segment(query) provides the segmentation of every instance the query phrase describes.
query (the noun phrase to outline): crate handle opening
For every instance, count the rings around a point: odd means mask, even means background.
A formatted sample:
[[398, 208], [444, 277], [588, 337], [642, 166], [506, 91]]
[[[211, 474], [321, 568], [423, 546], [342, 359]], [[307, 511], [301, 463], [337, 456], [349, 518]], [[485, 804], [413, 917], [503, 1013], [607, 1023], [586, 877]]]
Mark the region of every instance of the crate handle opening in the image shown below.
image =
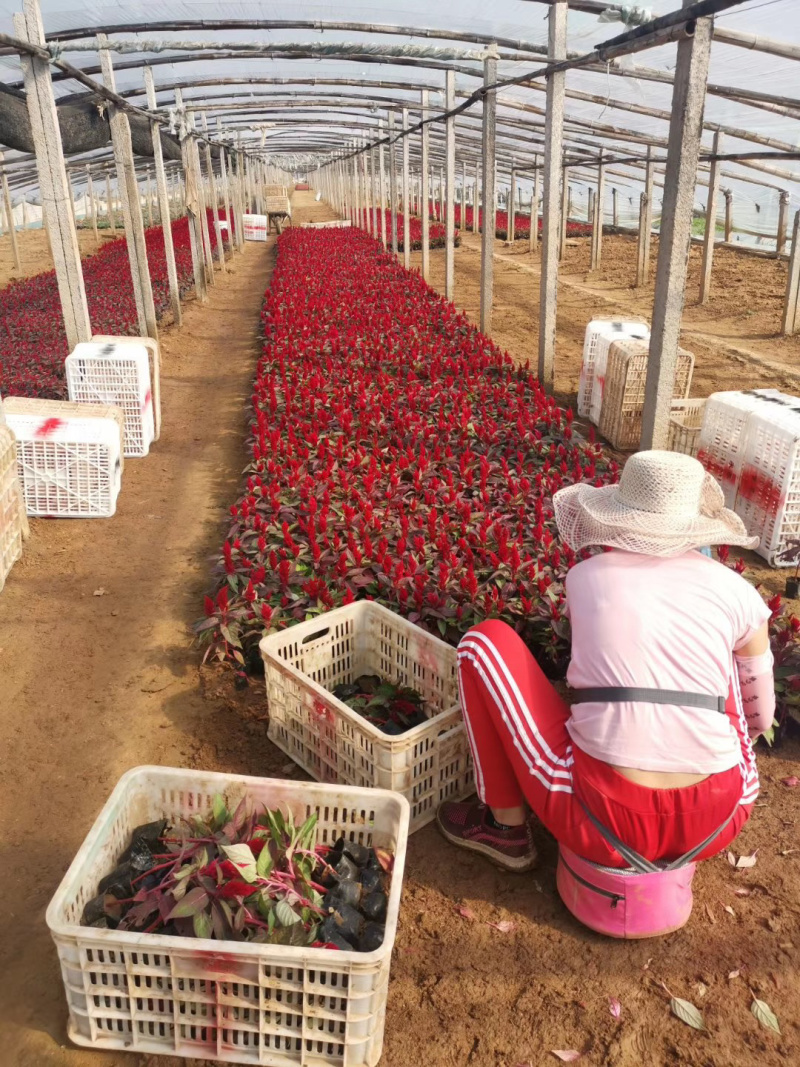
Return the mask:
[[312, 641], [314, 641], [324, 637], [330, 632], [330, 627], [326, 627], [309, 635], [304, 638], [301, 643], [304, 645]]

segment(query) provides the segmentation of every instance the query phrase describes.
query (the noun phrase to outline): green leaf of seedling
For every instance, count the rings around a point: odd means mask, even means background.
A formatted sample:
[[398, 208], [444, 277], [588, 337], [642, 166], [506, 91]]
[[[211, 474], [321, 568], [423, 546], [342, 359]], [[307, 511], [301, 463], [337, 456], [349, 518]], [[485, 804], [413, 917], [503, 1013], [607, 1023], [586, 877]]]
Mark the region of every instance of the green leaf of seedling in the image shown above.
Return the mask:
[[300, 922], [300, 918], [297, 914], [286, 901], [282, 900], [275, 905], [275, 912], [278, 922], [285, 927], [290, 926], [296, 923]]
[[194, 933], [197, 938], [210, 938], [213, 930], [213, 924], [211, 915], [206, 910], [193, 915], [193, 927]]
[[178, 902], [168, 915], [167, 920], [168, 921], [178, 918], [192, 917], [202, 911], [208, 903], [209, 897], [206, 890], [198, 887], [189, 892], [182, 900]]
[[221, 845], [221, 850], [236, 867], [243, 880], [249, 883], [255, 882], [257, 877], [257, 866], [255, 857], [248, 844], [236, 844], [234, 845]]
[[305, 821], [299, 831], [298, 837], [301, 847], [306, 849], [310, 848], [313, 841], [314, 833], [318, 819], [318, 813], [315, 812]]
[[197, 868], [195, 864], [186, 864], [177, 870], [173, 876], [179, 882], [189, 877]]
[[259, 878], [267, 878], [271, 871], [274, 865], [274, 861], [269, 848], [269, 844], [265, 844], [258, 857], [256, 865], [256, 873]]
[[237, 634], [234, 632], [227, 626], [223, 624], [220, 627], [220, 631], [223, 637], [229, 644], [235, 648], [242, 648], [241, 642]]
[[216, 794], [213, 799], [212, 804], [212, 810], [214, 829], [217, 829], [224, 825], [230, 818], [225, 801], [221, 794]]
[[682, 1021], [689, 1026], [700, 1031], [705, 1031], [706, 1029], [701, 1012], [691, 1003], [681, 998], [672, 997], [670, 1001], [670, 1006], [673, 1013]]
[[276, 917], [274, 908], [271, 909], [267, 918], [268, 926], [270, 934], [274, 931], [276, 923]]

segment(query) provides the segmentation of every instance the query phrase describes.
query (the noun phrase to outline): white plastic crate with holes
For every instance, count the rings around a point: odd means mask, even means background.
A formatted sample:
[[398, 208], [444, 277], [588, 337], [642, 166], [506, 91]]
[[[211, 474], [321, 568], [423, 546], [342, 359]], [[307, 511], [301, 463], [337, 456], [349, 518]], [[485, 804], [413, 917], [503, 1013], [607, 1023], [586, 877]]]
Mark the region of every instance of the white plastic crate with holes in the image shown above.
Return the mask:
[[[58, 952], [69, 1012], [68, 1037], [77, 1044], [100, 1050], [169, 1055], [231, 1063], [291, 1067], [374, 1067], [381, 1055], [391, 953], [396, 933], [408, 832], [409, 808], [404, 798], [390, 792], [156, 767], [139, 767], [124, 774], [95, 822], [47, 909], [46, 920]], [[340, 837], [391, 850], [395, 856], [383, 946], [370, 953], [211, 940], [83, 927], [79, 924], [85, 903], [96, 895], [99, 881], [113, 869], [137, 825], [164, 818], [174, 821], [207, 811], [219, 792], [232, 810], [246, 796], [255, 804], [292, 812], [297, 823], [317, 812], [316, 844], [332, 843]]]
[[697, 455], [699, 437], [706, 400], [702, 398], [694, 399], [672, 400], [669, 423], [668, 450], [693, 456]]
[[[121, 484], [122, 458], [119, 412], [116, 417], [96, 417], [89, 413], [74, 414], [74, 404], [51, 401], [34, 401], [23, 398], [8, 398], [4, 403], [7, 422], [17, 439], [18, 476], [28, 515], [44, 517], [108, 517], [114, 514]], [[49, 413], [29, 408], [38, 404], [44, 405]]]
[[47, 428], [54, 425], [53, 420], [65, 420], [72, 417], [89, 418], [112, 419], [118, 427], [119, 439], [120, 470], [124, 473], [124, 415], [121, 409], [112, 405], [95, 405], [26, 397], [7, 397], [4, 403], [9, 414], [30, 416], [39, 419], [41, 435], [46, 435]]
[[726, 507], [734, 509], [742, 460], [742, 450], [750, 414], [768, 401], [771, 406], [781, 398], [780, 391], [773, 389], [746, 391], [723, 391], [712, 394], [706, 401], [697, 447], [697, 457], [720, 484], [723, 490]]
[[[2, 591], [7, 577], [17, 559], [21, 558], [23, 541], [28, 535], [27, 515], [22, 500], [18, 478], [17, 449], [15, 437], [9, 426], [0, 421], [0, 591]], [[0, 418], [2, 418], [2, 404], [0, 404]]]
[[160, 355], [159, 344], [155, 339], [147, 337], [136, 337], [109, 335], [92, 335], [92, 342], [104, 344], [125, 345], [143, 345], [148, 353], [150, 376], [152, 391], [154, 426], [154, 440], [160, 439], [161, 423], [160, 363]]
[[649, 340], [650, 332], [645, 323], [631, 320], [599, 320], [591, 320], [586, 328], [577, 399], [577, 410], [580, 417], [590, 417], [596, 426], [599, 420], [609, 343], [627, 338]]
[[[265, 667], [270, 739], [316, 779], [396, 790], [410, 801], [412, 832], [432, 820], [441, 801], [468, 796], [474, 789], [474, 773], [458, 697], [455, 649], [383, 606], [371, 601], [358, 601], [263, 638], [260, 645]], [[331, 690], [341, 683], [350, 683], [363, 674], [374, 674], [391, 683], [411, 687], [421, 695], [429, 721], [398, 735], [386, 734], [333, 695]]]
[[[734, 507], [750, 534], [761, 539], [756, 551], [773, 566], [794, 565], [792, 561], [783, 560], [779, 558], [791, 543], [800, 539], [800, 400], [780, 397], [772, 403], [765, 402], [749, 413], [741, 451], [741, 463]], [[793, 399], [794, 405], [787, 403]]]
[[268, 233], [268, 215], [243, 214], [242, 218], [243, 226], [243, 235], [245, 241], [257, 241], [266, 242]]
[[[638, 449], [640, 443], [649, 351], [649, 343], [639, 340], [627, 339], [611, 343], [609, 352], [599, 431], [611, 444], [614, 449], [624, 450]], [[672, 399], [685, 399], [690, 389], [694, 359], [691, 353], [679, 348], [677, 356], [673, 386]]]
[[125, 442], [124, 453], [126, 457], [141, 457], [148, 454], [155, 432], [153, 397], [150, 375], [150, 357], [147, 349], [141, 342], [124, 344], [92, 342], [79, 343], [65, 361], [69, 399], [76, 403], [109, 404], [121, 408], [125, 418]]

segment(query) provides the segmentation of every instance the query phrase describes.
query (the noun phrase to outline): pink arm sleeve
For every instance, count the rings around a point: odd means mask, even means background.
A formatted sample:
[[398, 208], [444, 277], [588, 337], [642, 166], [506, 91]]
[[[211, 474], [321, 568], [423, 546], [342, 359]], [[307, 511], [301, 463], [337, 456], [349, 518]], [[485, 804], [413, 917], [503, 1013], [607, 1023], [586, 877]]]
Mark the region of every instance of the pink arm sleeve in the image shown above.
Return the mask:
[[735, 653], [735, 658], [742, 697], [745, 717], [747, 722], [749, 735], [753, 739], [768, 730], [773, 723], [776, 702], [774, 688], [772, 651], [768, 649], [758, 656], [742, 657]]

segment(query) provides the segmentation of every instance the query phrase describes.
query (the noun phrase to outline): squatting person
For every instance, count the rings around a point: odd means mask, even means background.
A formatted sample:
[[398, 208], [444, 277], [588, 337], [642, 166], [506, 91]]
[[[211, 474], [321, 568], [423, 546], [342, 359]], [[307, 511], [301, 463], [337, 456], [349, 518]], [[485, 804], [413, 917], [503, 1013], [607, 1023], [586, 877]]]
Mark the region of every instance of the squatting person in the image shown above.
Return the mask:
[[747, 821], [760, 788], [752, 742], [772, 724], [775, 705], [767, 607], [755, 588], [737, 573], [697, 551], [707, 545], [754, 546], [739, 517], [724, 507], [722, 490], [696, 459], [678, 454], [649, 450], [628, 458], [618, 486], [573, 485], [554, 494], [555, 519], [562, 538], [574, 550], [606, 548], [573, 567], [566, 578], [566, 603], [573, 633], [568, 678], [574, 700], [571, 709], [551, 686], [518, 634], [500, 620], [489, 620], [468, 631], [459, 646], [458, 665], [462, 704], [475, 766], [478, 801], [442, 803], [437, 815], [438, 827], [450, 842], [487, 856], [497, 865], [513, 871], [529, 870], [536, 861], [527, 806], [561, 844], [593, 863], [620, 868], [627, 862], [610, 841], [615, 839], [653, 863], [673, 860], [702, 844], [696, 859], [708, 858], [727, 846]]

